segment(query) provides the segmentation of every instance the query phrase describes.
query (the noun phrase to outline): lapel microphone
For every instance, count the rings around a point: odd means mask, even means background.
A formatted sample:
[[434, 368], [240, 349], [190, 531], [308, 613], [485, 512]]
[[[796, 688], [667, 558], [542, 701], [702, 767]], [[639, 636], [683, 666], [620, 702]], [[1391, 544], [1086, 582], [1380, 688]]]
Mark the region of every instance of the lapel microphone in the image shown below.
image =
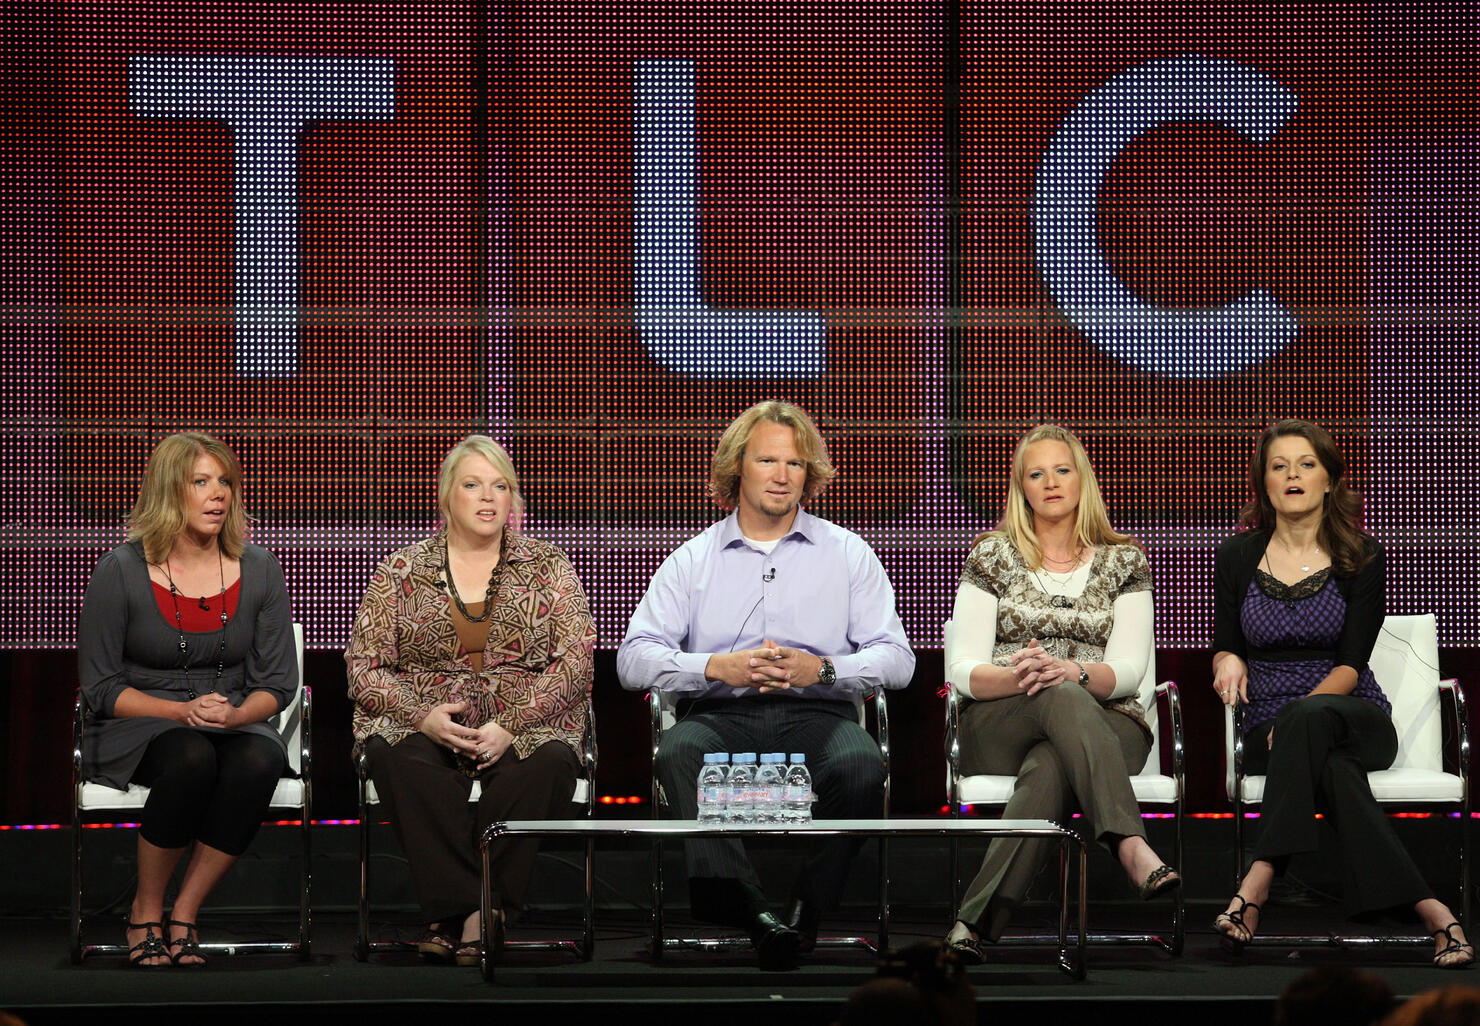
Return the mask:
[[777, 573], [776, 568], [772, 567], [768, 573], [763, 573], [762, 578], [763, 581], [768, 583], [775, 580]]

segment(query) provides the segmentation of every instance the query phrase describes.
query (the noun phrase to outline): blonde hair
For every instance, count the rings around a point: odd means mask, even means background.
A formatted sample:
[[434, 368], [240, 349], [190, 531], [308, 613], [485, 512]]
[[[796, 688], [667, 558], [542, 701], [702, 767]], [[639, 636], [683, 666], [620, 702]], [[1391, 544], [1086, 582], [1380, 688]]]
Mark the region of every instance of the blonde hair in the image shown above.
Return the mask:
[[217, 439], [199, 432], [183, 432], [167, 436], [156, 445], [148, 460], [135, 505], [126, 519], [128, 540], [141, 542], [147, 561], [154, 563], [164, 562], [187, 522], [186, 491], [193, 474], [196, 461], [203, 455], [212, 457], [222, 468], [231, 488], [232, 498], [217, 539], [223, 556], [240, 560], [251, 521], [241, 501], [241, 465], [232, 450]]
[[1037, 569], [1042, 565], [1043, 549], [1033, 527], [1034, 515], [1022, 485], [1026, 472], [1026, 451], [1029, 446], [1044, 441], [1060, 441], [1069, 448], [1072, 462], [1080, 479], [1080, 496], [1076, 511], [1074, 536], [1077, 548], [1134, 542], [1134, 538], [1116, 531], [1111, 525], [1092, 465], [1080, 440], [1070, 430], [1054, 424], [1040, 424], [1027, 432], [1016, 446], [1003, 515], [994, 529], [977, 536], [972, 547], [990, 535], [1002, 535], [1015, 546], [1029, 569]]
[[459, 466], [465, 458], [475, 455], [486, 459], [509, 486], [511, 497], [509, 528], [517, 532], [523, 522], [524, 504], [517, 474], [509, 455], [499, 442], [486, 435], [475, 434], [466, 437], [447, 453], [440, 467], [438, 481], [438, 506], [444, 518], [449, 514], [451, 496]]
[[830, 461], [825, 440], [811, 417], [797, 405], [781, 400], [766, 400], [752, 406], [740, 414], [726, 429], [711, 460], [708, 493], [718, 506], [726, 510], [734, 509], [738, 500], [741, 465], [748, 443], [757, 424], [766, 421], [791, 428], [794, 432], [796, 448], [807, 464], [802, 502], [811, 501], [823, 493], [837, 472]]

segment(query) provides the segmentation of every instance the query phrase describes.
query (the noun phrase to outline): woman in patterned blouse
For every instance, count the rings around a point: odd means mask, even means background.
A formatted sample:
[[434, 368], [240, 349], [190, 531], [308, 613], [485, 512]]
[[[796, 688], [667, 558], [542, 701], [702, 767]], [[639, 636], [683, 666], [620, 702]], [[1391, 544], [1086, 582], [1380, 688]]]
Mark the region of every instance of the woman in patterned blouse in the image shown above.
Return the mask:
[[[1131, 538], [1113, 531], [1093, 472], [1079, 439], [1062, 427], [1040, 424], [1017, 444], [1004, 514], [996, 528], [974, 540], [957, 593], [945, 656], [948, 678], [964, 702], [960, 717], [961, 767], [964, 774], [1016, 774], [1016, 786], [1004, 812], [1004, 818], [1064, 820], [1077, 807], [1093, 822], [1097, 839], [1115, 854], [1144, 899], [1168, 893], [1182, 882], [1148, 844], [1128, 775], [1141, 770], [1152, 747], [1140, 693], [1154, 646], [1150, 571], [1145, 556]], [[993, 839], [946, 942], [964, 961], [981, 961], [980, 940], [997, 941], [1052, 847], [1042, 839]]]
[[[518, 532], [522, 509], [517, 476], [505, 450], [491, 438], [474, 434], [447, 453], [439, 477], [439, 501], [446, 524], [435, 536], [390, 555], [375, 571], [357, 615], [347, 656], [357, 752], [364, 751], [375, 786], [409, 861], [427, 927], [417, 947], [429, 961], [478, 965], [480, 885], [479, 836], [495, 820], [557, 818], [572, 799], [592, 680], [595, 631], [582, 587], [563, 551]], [[500, 839], [493, 848], [495, 922], [489, 945], [497, 954], [505, 912], [521, 904], [537, 849], [533, 839]], [[469, 806], [473, 781], [482, 785], [478, 804]]]
[[1227, 910], [1214, 920], [1224, 947], [1236, 954], [1252, 939], [1273, 878], [1283, 872], [1292, 854], [1319, 849], [1316, 808], [1326, 809], [1342, 841], [1345, 903], [1352, 916], [1392, 908], [1411, 908], [1436, 938], [1435, 966], [1460, 969], [1474, 962], [1474, 952], [1450, 910], [1435, 898], [1369, 790], [1366, 773], [1390, 766], [1399, 748], [1389, 703], [1367, 664], [1384, 616], [1384, 557], [1382, 547], [1359, 528], [1360, 498], [1345, 482], [1345, 464], [1329, 433], [1312, 422], [1286, 419], [1264, 431], [1250, 467], [1251, 497], [1241, 516], [1242, 531], [1220, 545], [1216, 559], [1214, 687], [1225, 704], [1244, 702], [1245, 770], [1267, 775], [1260, 833], [1253, 862]]

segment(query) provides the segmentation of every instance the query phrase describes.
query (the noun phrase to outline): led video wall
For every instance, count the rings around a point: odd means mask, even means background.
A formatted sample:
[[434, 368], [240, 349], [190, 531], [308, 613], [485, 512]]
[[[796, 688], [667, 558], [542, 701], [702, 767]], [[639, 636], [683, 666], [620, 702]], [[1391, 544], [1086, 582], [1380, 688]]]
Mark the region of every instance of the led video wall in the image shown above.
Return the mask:
[[562, 0], [539, 4], [63, 3], [7, 37], [5, 62], [34, 67], [37, 50], [54, 54], [28, 94], [2, 112], [18, 178], [6, 242], [0, 517], [7, 586], [0, 598], [0, 645], [70, 646], [87, 571], [118, 540], [150, 447], [164, 434], [189, 427], [221, 435], [242, 456], [255, 539], [279, 554], [311, 646], [340, 647], [369, 572], [384, 553], [432, 531], [439, 456], [467, 432], [488, 431], [510, 447], [529, 503], [528, 529], [569, 551], [591, 596], [604, 646], [613, 646], [662, 556], [718, 515], [703, 493], [708, 456], [725, 423], [754, 400], [782, 395], [811, 409], [830, 440], [840, 476], [816, 510], [868, 537], [890, 571], [915, 645], [938, 646], [968, 541], [998, 516], [1013, 440], [1037, 420], [1063, 421], [1086, 439], [1116, 524], [1144, 540], [1156, 575], [1161, 645], [1208, 643], [1212, 546], [1232, 529], [1258, 429], [1279, 416], [1312, 416], [1334, 430], [1368, 499], [1369, 526], [1390, 545], [1389, 609], [1436, 611], [1446, 645], [1480, 645], [1476, 611], [1480, 477], [1470, 391], [1476, 357], [1477, 106], [1447, 14], [1404, 5], [1231, 3], [740, 2], [632, 3]]

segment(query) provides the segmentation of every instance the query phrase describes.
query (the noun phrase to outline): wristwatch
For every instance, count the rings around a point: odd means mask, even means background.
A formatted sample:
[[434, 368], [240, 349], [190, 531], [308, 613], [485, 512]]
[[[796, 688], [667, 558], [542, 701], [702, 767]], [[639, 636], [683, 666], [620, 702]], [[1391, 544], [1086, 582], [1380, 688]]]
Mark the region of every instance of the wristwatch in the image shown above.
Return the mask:
[[817, 684], [823, 686], [830, 686], [836, 684], [836, 673], [835, 668], [831, 660], [826, 657], [820, 657], [820, 663], [819, 674]]
[[1079, 667], [1078, 683], [1081, 687], [1088, 688], [1090, 684], [1090, 679], [1087, 671], [1083, 663], [1076, 663]]

